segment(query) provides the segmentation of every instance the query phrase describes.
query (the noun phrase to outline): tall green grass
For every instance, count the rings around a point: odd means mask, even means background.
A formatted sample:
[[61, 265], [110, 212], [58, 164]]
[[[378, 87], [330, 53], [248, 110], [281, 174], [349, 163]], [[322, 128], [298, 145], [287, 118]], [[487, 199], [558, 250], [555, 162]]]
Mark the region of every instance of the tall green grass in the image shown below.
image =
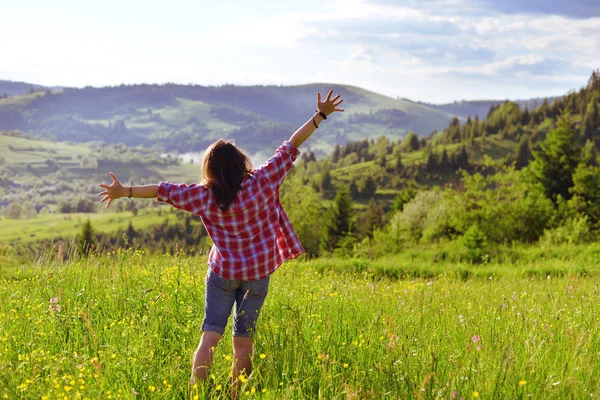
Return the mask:
[[[256, 337], [255, 370], [244, 385], [241, 398], [289, 399], [375, 398], [587, 398], [600, 392], [598, 355], [600, 351], [599, 307], [600, 281], [596, 273], [578, 274], [578, 261], [562, 263], [560, 259], [492, 265], [473, 266], [438, 263], [427, 275], [418, 273], [393, 275], [376, 272], [381, 268], [394, 269], [392, 258], [381, 261], [355, 261], [325, 260], [288, 262], [273, 275], [270, 291], [260, 318]], [[187, 388], [192, 355], [201, 334], [206, 259], [199, 257], [151, 257], [135, 251], [122, 251], [113, 254], [65, 263], [49, 260], [24, 268], [0, 282], [0, 398], [188, 398]], [[192, 398], [227, 398], [231, 356], [230, 331], [217, 349], [211, 379], [193, 390]], [[566, 273], [554, 275], [521, 273], [529, 268], [540, 270], [558, 269]], [[422, 261], [415, 255], [416, 269], [426, 270], [425, 254]], [[449, 269], [471, 271], [467, 278], [458, 273], [445, 273]]]

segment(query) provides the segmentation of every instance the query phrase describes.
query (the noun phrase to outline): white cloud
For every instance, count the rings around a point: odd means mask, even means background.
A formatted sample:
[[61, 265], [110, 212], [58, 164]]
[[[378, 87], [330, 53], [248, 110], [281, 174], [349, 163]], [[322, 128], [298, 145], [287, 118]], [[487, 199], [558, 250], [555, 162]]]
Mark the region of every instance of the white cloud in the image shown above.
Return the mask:
[[[465, 98], [524, 97], [551, 94], [557, 95], [584, 85], [593, 68], [598, 68], [600, 49], [600, 17], [582, 18], [555, 6], [533, 14], [530, 4], [522, 6], [526, 13], [515, 12], [519, 3], [511, 2], [509, 8], [500, 9], [486, 0], [471, 1], [411, 0], [401, 1], [336, 0], [322, 3], [321, 12], [301, 6], [262, 15], [249, 14], [250, 8], [231, 8], [239, 14], [206, 16], [196, 26], [193, 13], [181, 16], [181, 24], [177, 22], [165, 7], [130, 20], [133, 14], [118, 15], [115, 19], [102, 18], [91, 12], [79, 16], [70, 9], [45, 8], [42, 15], [32, 13], [27, 26], [40, 28], [19, 30], [19, 36], [13, 33], [28, 14], [4, 9], [2, 18], [10, 22], [0, 27], [0, 35], [12, 38], [3, 42], [3, 56], [0, 60], [0, 79], [26, 80], [37, 83], [71, 85], [101, 85], [140, 82], [170, 82], [209, 84], [296, 84], [323, 81], [352, 84], [391, 95], [436, 102]], [[578, 10], [586, 10], [586, 0], [579, 0]], [[176, 12], [186, 11], [180, 4]]]

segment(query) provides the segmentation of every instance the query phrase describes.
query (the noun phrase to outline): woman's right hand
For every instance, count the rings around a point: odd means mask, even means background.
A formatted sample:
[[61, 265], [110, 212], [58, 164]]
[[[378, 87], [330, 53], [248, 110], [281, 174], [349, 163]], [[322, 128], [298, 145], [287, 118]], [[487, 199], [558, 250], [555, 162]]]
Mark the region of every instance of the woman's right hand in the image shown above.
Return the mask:
[[100, 193], [99, 192], [99, 196], [105, 196], [101, 200], [101, 204], [107, 201], [106, 208], [108, 208], [113, 200], [123, 197], [127, 197], [127, 190], [120, 182], [114, 174], [110, 171], [110, 176], [112, 180], [112, 185], [102, 184], [98, 184], [102, 188], [106, 190]]
[[322, 101], [320, 93], [317, 93], [317, 110], [325, 114], [325, 115], [329, 115], [334, 112], [342, 112], [346, 110], [337, 107], [344, 101], [339, 94], [332, 98], [333, 90], [330, 90], [325, 101]]

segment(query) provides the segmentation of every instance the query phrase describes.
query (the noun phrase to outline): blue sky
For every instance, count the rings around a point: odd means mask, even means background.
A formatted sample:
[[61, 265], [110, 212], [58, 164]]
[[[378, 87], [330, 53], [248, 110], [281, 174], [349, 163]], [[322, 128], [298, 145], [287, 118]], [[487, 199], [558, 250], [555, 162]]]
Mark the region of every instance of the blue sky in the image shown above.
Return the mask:
[[269, 84], [286, 85], [322, 82], [350, 84], [388, 95], [436, 103], [465, 99], [515, 99], [560, 95], [584, 85], [593, 69], [600, 68], [600, 0], [549, 1], [545, 0], [383, 0], [261, 1], [178, 1], [68, 1], [0, 0], [0, 78], [49, 85], [84, 86], [102, 86], [126, 83], [193, 83], [203, 85], [239, 84]]

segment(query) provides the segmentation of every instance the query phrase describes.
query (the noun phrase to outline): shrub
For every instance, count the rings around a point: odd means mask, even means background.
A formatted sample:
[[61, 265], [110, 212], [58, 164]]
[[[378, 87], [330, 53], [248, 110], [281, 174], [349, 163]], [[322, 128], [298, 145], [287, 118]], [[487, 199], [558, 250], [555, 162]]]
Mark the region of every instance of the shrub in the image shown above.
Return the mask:
[[476, 224], [474, 224], [466, 231], [462, 238], [462, 244], [467, 248], [467, 252], [466, 257], [469, 262], [474, 263], [480, 263], [484, 261], [486, 254], [487, 242], [487, 238], [483, 230]]
[[563, 225], [550, 229], [545, 230], [540, 240], [540, 244], [550, 246], [562, 244], [582, 244], [594, 241], [594, 236], [591, 232], [587, 216], [583, 215], [579, 215], [578, 217], [567, 219]]
[[441, 199], [441, 195], [439, 192], [431, 191], [425, 191], [419, 193], [410, 201], [405, 205], [403, 211], [395, 215], [392, 223], [393, 229], [405, 229], [408, 233], [411, 239], [418, 242], [422, 236], [428, 214], [431, 208]]

